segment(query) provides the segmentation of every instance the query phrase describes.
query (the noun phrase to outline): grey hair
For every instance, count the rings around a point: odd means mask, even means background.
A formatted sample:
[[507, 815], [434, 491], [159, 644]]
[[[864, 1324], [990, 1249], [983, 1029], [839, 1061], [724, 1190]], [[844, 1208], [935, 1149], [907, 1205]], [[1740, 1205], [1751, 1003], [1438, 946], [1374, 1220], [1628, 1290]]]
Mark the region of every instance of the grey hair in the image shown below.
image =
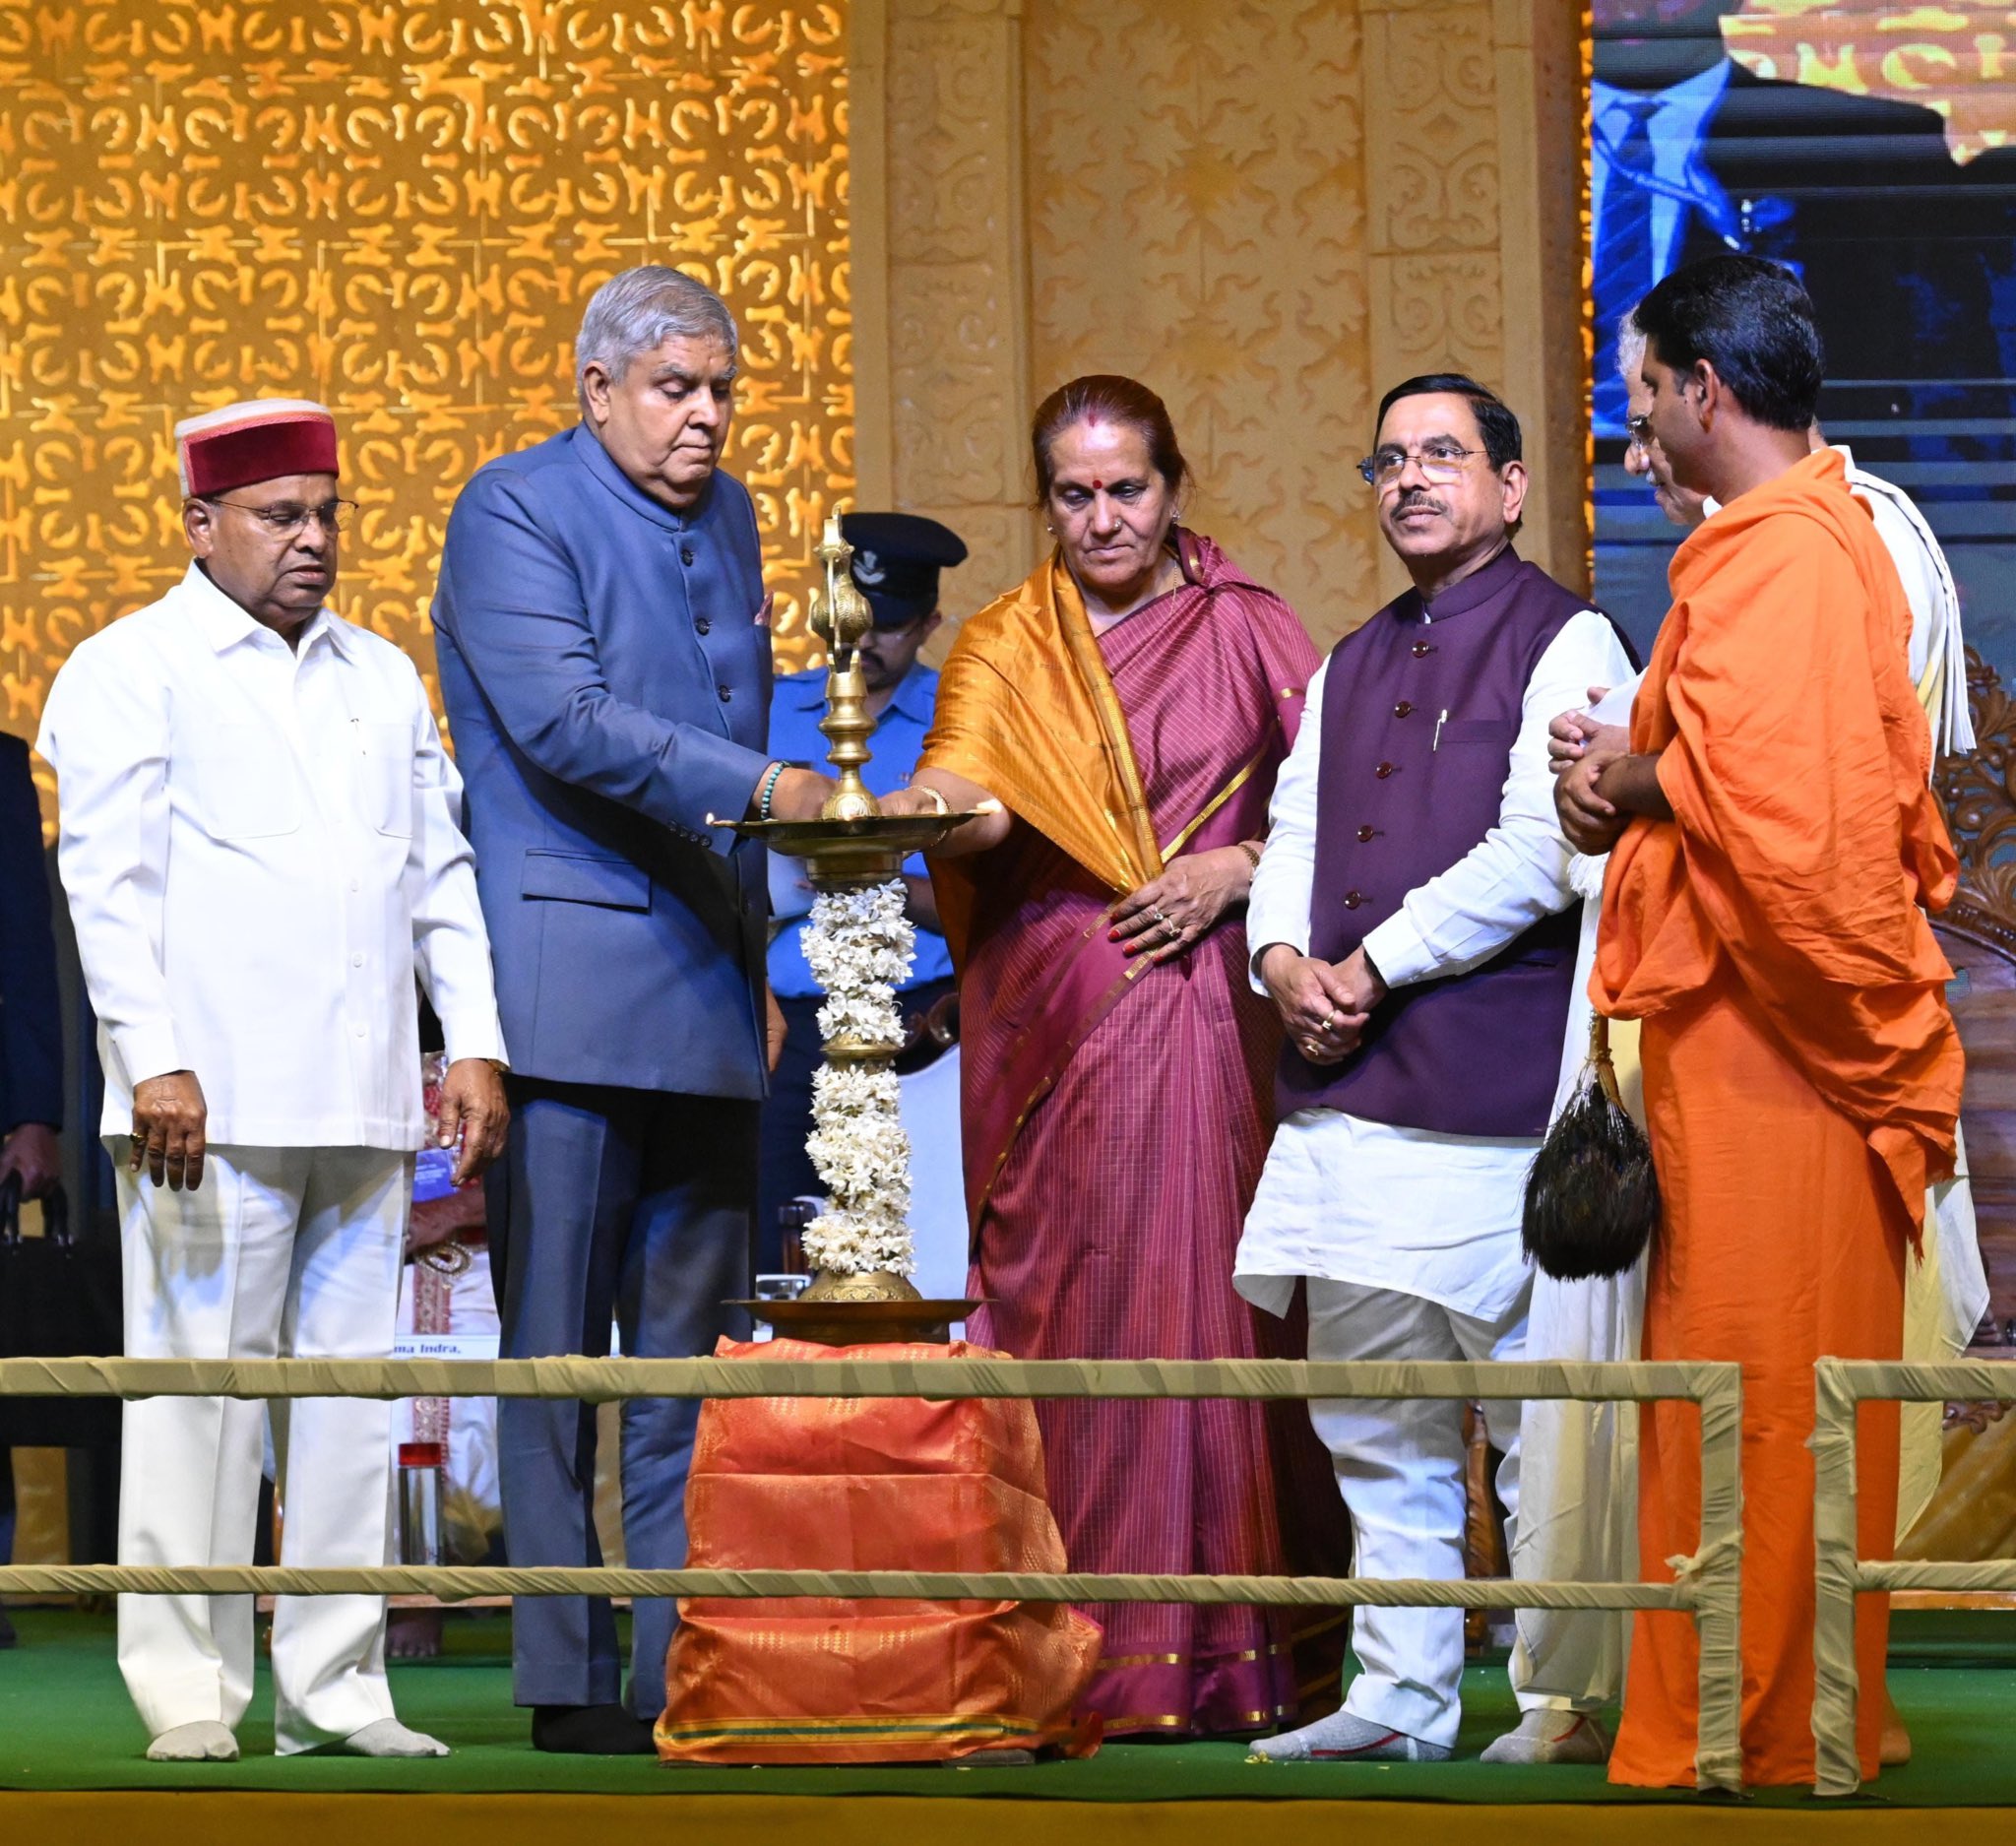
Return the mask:
[[732, 361], [739, 349], [734, 319], [721, 296], [704, 283], [668, 266], [646, 265], [619, 272], [598, 287], [586, 308], [576, 343], [577, 393], [585, 414], [587, 405], [583, 374], [591, 363], [599, 364], [612, 380], [620, 380], [636, 358], [678, 337], [722, 343]]
[[1619, 318], [1616, 331], [1616, 362], [1618, 371], [1628, 385], [1635, 383], [1648, 338], [1635, 321], [1636, 305]]

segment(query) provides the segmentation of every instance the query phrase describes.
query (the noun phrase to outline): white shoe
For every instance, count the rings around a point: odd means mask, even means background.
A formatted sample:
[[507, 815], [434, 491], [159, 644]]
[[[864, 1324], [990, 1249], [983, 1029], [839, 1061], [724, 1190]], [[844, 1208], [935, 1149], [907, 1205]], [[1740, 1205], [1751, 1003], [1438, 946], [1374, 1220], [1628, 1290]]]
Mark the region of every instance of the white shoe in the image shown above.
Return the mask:
[[1494, 1741], [1481, 1754], [1481, 1761], [1504, 1764], [1563, 1763], [1602, 1764], [1608, 1760], [1610, 1741], [1595, 1714], [1547, 1708], [1525, 1711], [1517, 1728]]

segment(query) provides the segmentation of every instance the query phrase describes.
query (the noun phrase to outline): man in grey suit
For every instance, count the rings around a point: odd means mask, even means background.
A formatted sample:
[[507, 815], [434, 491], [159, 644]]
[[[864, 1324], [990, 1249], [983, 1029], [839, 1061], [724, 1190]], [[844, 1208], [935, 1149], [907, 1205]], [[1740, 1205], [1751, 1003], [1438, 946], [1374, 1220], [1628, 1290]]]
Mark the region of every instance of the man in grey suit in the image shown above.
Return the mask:
[[[513, 1137], [489, 1195], [489, 1222], [506, 1358], [607, 1353], [613, 1308], [625, 1353], [653, 1358], [704, 1354], [741, 1322], [723, 1303], [748, 1294], [760, 1102], [766, 1090], [765, 856], [707, 817], [814, 814], [831, 785], [765, 752], [772, 673], [756, 522], [748, 491], [717, 469], [730, 418], [738, 336], [725, 304], [706, 286], [665, 267], [616, 275], [590, 301], [576, 347], [581, 424], [477, 472], [453, 508], [432, 616], [512, 1066]], [[673, 1616], [666, 1600], [636, 1605], [630, 1687], [622, 1703], [614, 1623], [604, 1599], [524, 1598], [514, 1614], [514, 1689], [539, 1749], [590, 1753], [648, 1752]], [[506, 1549], [513, 1565], [596, 1563], [594, 1409], [575, 1403], [507, 1398], [498, 1408]], [[684, 1487], [699, 1405], [691, 1400], [639, 1400], [623, 1406], [625, 1552], [633, 1566], [675, 1567], [685, 1560]]]

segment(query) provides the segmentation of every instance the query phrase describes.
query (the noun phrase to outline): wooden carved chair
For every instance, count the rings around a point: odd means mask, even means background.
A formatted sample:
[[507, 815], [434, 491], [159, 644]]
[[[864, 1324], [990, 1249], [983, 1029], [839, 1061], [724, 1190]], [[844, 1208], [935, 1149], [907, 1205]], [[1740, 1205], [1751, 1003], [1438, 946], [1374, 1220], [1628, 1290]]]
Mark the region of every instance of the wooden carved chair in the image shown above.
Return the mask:
[[1995, 674], [1972, 649], [1968, 651], [1970, 702], [1978, 738], [1975, 752], [1942, 760], [1935, 781], [1961, 863], [1959, 892], [1949, 909], [1933, 922], [1934, 932], [1956, 973], [1949, 992], [1969, 1063], [1962, 1113], [1982, 1245], [1991, 1291], [1990, 1308], [1977, 1335], [1976, 1348], [1993, 1357], [2011, 1357], [2016, 1344], [2016, 705]]
[[[1989, 1308], [1977, 1331], [1971, 1356], [2016, 1360], [2016, 703], [1991, 668], [1970, 648], [1967, 676], [1978, 748], [1940, 762], [1935, 783], [1962, 866], [1956, 899], [1932, 927], [1955, 973], [1949, 995], [1968, 1059], [1963, 1118], [1980, 1241], [1990, 1291]], [[1899, 1548], [1901, 1557], [1972, 1560], [2016, 1556], [2016, 1405], [1955, 1404], [1947, 1406], [1942, 1482], [1933, 1501]], [[1921, 1592], [1900, 1594], [1899, 1603], [1952, 1605], [1956, 1599]], [[2016, 1607], [2016, 1598], [1990, 1593], [1957, 1600]]]

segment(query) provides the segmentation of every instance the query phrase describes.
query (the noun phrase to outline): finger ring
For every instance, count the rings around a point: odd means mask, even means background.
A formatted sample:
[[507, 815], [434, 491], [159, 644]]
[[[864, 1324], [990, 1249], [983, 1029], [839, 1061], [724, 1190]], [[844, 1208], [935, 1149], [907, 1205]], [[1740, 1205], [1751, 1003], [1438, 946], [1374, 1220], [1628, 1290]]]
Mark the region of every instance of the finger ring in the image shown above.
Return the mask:
[[1326, 1016], [1323, 1022], [1323, 1029], [1327, 1031], [1338, 1025], [1340, 1017], [1333, 1009]]

